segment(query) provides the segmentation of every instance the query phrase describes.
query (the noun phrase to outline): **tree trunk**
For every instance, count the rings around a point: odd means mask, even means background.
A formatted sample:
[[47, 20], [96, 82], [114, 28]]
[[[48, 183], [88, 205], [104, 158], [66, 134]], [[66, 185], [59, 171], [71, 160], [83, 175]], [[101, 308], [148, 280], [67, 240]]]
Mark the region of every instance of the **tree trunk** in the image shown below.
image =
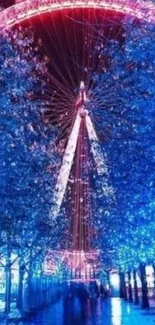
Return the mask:
[[20, 265], [19, 270], [19, 276], [18, 291], [17, 306], [18, 309], [21, 310], [23, 309], [23, 283], [25, 271], [25, 269], [24, 265]]
[[126, 293], [125, 279], [125, 275], [124, 272], [120, 272], [119, 274], [120, 280], [120, 298], [125, 299], [127, 298]]
[[143, 309], [148, 308], [149, 308], [148, 292], [147, 284], [146, 275], [146, 271], [145, 266], [144, 264], [140, 264], [140, 268], [139, 266], [141, 279], [142, 287], [142, 307]]
[[128, 288], [129, 292], [128, 290], [129, 294], [129, 301], [132, 302], [133, 302], [132, 288], [131, 283], [131, 271], [128, 271]]
[[153, 280], [154, 285], [153, 296], [155, 299], [155, 265], [153, 263], [152, 268], [153, 266], [154, 276], [154, 282]]
[[49, 304], [49, 287], [50, 281], [49, 283], [49, 278], [47, 275], [46, 280], [46, 292], [47, 290], [46, 295], [46, 303]]
[[137, 304], [139, 303], [138, 289], [137, 282], [137, 274], [136, 270], [133, 271], [134, 285], [134, 303]]
[[[33, 299], [34, 301], [38, 298], [35, 297], [36, 293], [36, 283], [34, 283], [34, 291], [32, 288], [32, 273], [31, 266], [30, 266], [28, 271], [27, 286], [27, 298], [28, 304], [27, 302], [28, 308], [29, 309], [31, 309], [33, 306]], [[35, 290], [35, 295], [34, 293]]]
[[11, 296], [11, 254], [9, 248], [7, 252], [7, 257], [5, 271], [6, 280], [5, 299], [5, 312], [8, 313], [10, 312]]
[[37, 285], [38, 301], [38, 305], [40, 308], [43, 304], [44, 300], [44, 279], [42, 274], [41, 273], [37, 279]]

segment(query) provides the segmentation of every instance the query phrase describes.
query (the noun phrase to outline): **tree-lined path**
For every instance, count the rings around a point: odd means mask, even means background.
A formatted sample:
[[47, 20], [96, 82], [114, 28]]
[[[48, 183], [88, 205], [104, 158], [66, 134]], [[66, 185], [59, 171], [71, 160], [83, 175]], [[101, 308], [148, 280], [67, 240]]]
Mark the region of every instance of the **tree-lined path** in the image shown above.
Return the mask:
[[153, 325], [155, 322], [155, 307], [149, 311], [143, 311], [131, 304], [124, 302], [118, 298], [110, 298], [112, 299], [104, 300], [100, 299], [97, 301], [89, 301], [81, 308], [80, 302], [78, 300], [73, 303], [64, 306], [63, 299], [51, 307], [45, 310], [36, 317], [31, 320], [33, 321], [26, 322], [25, 325], [88, 325], [137, 325]]

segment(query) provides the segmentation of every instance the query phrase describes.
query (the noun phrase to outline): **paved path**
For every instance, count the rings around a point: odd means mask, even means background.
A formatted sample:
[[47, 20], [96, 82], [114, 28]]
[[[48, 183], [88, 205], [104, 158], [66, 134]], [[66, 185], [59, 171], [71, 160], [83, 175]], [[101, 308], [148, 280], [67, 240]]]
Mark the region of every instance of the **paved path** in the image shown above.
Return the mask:
[[143, 311], [138, 307], [128, 303], [124, 302], [118, 298], [110, 298], [112, 299], [105, 300], [99, 299], [95, 302], [88, 300], [85, 306], [80, 303], [78, 299], [75, 299], [74, 302], [69, 302], [71, 303], [61, 301], [49, 308], [45, 310], [36, 317], [30, 322], [27, 322], [26, 325], [155, 325], [155, 307], [148, 310]]

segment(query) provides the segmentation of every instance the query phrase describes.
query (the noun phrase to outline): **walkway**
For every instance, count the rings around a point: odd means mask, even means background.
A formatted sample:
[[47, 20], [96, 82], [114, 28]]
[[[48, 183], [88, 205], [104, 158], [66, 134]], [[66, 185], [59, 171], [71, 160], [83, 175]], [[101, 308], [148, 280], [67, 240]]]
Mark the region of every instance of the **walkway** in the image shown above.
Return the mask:
[[[123, 301], [118, 298], [113, 298], [106, 300], [98, 299], [98, 301], [90, 301], [89, 299], [84, 307], [76, 298], [73, 302], [68, 303], [64, 303], [61, 299], [58, 303], [47, 309], [35, 318], [31, 322], [27, 322], [23, 325], [155, 325], [155, 308], [152, 308], [149, 310], [142, 311], [139, 306], [135, 306], [132, 304], [127, 303]], [[20, 322], [20, 325], [24, 323]]]

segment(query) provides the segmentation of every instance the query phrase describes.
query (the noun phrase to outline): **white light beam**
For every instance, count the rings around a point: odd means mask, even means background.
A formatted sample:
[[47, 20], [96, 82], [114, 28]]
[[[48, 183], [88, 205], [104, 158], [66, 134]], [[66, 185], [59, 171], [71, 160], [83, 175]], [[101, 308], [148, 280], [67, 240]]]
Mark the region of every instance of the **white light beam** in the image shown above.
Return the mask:
[[97, 171], [99, 175], [108, 175], [108, 169], [106, 165], [106, 160], [101, 151], [98, 138], [95, 130], [92, 123], [90, 116], [87, 113], [86, 120], [86, 125], [88, 133], [89, 138], [91, 142], [91, 148], [96, 165]]
[[62, 163], [57, 181], [56, 187], [53, 200], [54, 204], [53, 208], [51, 209], [50, 216], [51, 218], [55, 219], [60, 211], [61, 206], [65, 193], [72, 164], [75, 153], [79, 131], [81, 120], [79, 113], [77, 113], [73, 128], [71, 132], [65, 152]]
[[102, 176], [102, 187], [104, 195], [110, 199], [114, 200], [115, 199], [115, 195], [113, 187], [108, 184], [108, 170], [106, 160], [106, 158], [101, 151], [101, 150], [98, 138], [95, 130], [92, 123], [90, 116], [87, 113], [86, 118], [86, 125], [90, 142], [91, 142], [91, 148], [95, 163], [96, 163], [97, 172], [99, 176]]

